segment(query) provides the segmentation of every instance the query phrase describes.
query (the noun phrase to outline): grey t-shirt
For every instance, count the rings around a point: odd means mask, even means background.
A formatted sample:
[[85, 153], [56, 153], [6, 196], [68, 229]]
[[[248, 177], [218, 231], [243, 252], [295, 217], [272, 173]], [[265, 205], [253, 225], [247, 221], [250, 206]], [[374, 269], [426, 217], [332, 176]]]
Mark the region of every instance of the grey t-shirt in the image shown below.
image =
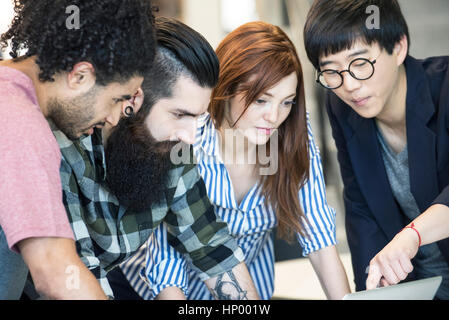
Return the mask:
[[[382, 154], [389, 182], [395, 198], [406, 216], [412, 221], [421, 214], [415, 199], [410, 190], [409, 168], [408, 159], [408, 150], [407, 145], [400, 153], [396, 154], [385, 141], [380, 131], [377, 129], [377, 136], [381, 146]], [[414, 268], [419, 278], [426, 278], [440, 275], [443, 277], [443, 281], [436, 295], [437, 299], [449, 299], [449, 266], [436, 243], [432, 243], [420, 247], [414, 261]]]

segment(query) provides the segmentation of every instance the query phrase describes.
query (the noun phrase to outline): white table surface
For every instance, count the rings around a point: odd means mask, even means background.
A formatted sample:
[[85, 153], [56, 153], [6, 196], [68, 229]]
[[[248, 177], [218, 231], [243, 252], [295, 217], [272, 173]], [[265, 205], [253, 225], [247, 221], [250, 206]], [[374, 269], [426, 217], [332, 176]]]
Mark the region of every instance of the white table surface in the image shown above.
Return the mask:
[[[294, 259], [275, 263], [275, 288], [273, 298], [280, 299], [294, 299], [317, 300], [325, 300], [326, 297], [322, 289], [317, 276], [308, 258], [302, 258], [300, 259]], [[356, 291], [353, 281], [353, 274], [351, 262], [351, 258], [349, 253], [342, 253], [340, 256], [348, 277], [349, 284], [352, 292]]]

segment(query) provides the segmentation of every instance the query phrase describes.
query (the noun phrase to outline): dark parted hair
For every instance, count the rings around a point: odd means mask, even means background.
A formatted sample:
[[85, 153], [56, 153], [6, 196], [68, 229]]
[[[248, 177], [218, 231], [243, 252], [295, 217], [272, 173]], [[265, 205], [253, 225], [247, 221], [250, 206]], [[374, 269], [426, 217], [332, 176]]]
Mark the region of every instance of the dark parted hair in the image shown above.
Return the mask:
[[[397, 0], [315, 0], [312, 5], [307, 17], [304, 29], [304, 39], [306, 51], [309, 59], [316, 69], [319, 69], [319, 59], [324, 56], [337, 53], [344, 50], [350, 49], [357, 39], [362, 39], [369, 45], [376, 43], [391, 55], [395, 45], [400, 41], [403, 36], [406, 36], [410, 47], [410, 41], [408, 27]], [[368, 7], [373, 5], [379, 7], [380, 22], [379, 29], [373, 28], [367, 28], [366, 23], [371, 14], [366, 12]]]
[[[95, 69], [97, 85], [105, 85], [112, 82], [125, 82], [134, 76], [142, 76], [147, 73], [153, 62], [155, 53], [154, 17], [150, 0], [13, 0], [15, 15], [9, 30], [0, 36], [0, 44], [3, 50], [7, 45], [7, 41], [11, 40], [12, 49], [10, 54], [13, 58], [37, 56], [36, 62], [40, 68], [39, 77], [41, 81], [54, 81], [53, 76], [60, 72], [70, 72], [76, 64], [83, 61], [92, 63]], [[71, 14], [65, 12], [69, 6], [76, 6], [79, 10], [79, 29], [67, 29], [66, 22]]]
[[202, 87], [212, 88], [218, 83], [219, 67], [219, 62], [214, 50], [205, 38], [199, 33], [183, 23], [173, 18], [157, 17], [155, 21], [157, 44], [156, 57], [152, 68], [145, 77], [142, 87], [145, 96], [143, 105], [136, 116], [133, 120], [140, 121], [144, 121], [149, 113], [151, 108], [159, 99], [172, 97], [174, 84], [181, 75], [186, 76]]

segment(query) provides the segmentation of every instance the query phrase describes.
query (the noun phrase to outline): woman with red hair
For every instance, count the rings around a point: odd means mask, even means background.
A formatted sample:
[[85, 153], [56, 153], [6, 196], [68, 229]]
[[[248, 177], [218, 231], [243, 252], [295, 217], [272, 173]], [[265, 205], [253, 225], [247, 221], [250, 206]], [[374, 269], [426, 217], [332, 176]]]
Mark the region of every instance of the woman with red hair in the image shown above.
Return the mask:
[[[220, 64], [219, 82], [213, 91], [207, 115], [199, 123], [194, 149], [200, 173], [205, 183], [208, 195], [218, 214], [227, 224], [231, 233], [245, 253], [245, 260], [259, 295], [263, 299], [271, 299], [274, 289], [274, 259], [272, 231], [275, 225], [286, 240], [297, 239], [303, 250], [303, 255], [309, 257], [328, 299], [340, 299], [350, 291], [345, 271], [337, 253], [335, 229], [335, 211], [327, 204], [319, 150], [314, 141], [306, 110], [302, 69], [296, 50], [290, 39], [279, 27], [263, 22], [252, 22], [241, 26], [232, 32], [221, 42], [216, 51]], [[145, 299], [212, 299], [226, 294], [226, 286], [231, 284], [224, 277], [218, 281], [214, 293], [209, 291], [196, 271], [194, 266], [170, 246], [165, 228], [162, 224], [148, 243], [148, 247], [120, 267], [136, 292]], [[140, 278], [142, 269], [146, 284]], [[241, 298], [245, 298], [245, 293], [241, 292]]]

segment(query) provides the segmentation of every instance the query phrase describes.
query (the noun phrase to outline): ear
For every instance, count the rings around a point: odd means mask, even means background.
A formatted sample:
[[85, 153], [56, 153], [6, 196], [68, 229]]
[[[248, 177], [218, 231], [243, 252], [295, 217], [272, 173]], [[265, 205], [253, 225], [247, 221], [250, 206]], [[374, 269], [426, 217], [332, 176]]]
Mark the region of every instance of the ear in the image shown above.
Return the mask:
[[408, 41], [406, 36], [404, 35], [399, 42], [395, 45], [394, 49], [394, 53], [396, 57], [396, 61], [398, 66], [402, 64], [407, 56], [408, 50]]
[[140, 87], [133, 96], [132, 100], [131, 98], [131, 103], [133, 104], [135, 112], [137, 113], [140, 109], [143, 103], [144, 99], [144, 93], [142, 89]]
[[71, 89], [76, 90], [86, 91], [90, 89], [96, 82], [95, 69], [91, 63], [87, 62], [80, 62], [75, 65], [70, 73], [68, 73], [67, 78], [68, 87]]
[[140, 109], [143, 103], [144, 99], [144, 94], [142, 89], [140, 88], [139, 88], [130, 100], [127, 100], [123, 102], [122, 107], [122, 111], [123, 115], [127, 116], [125, 112], [125, 109], [130, 106], [133, 108], [133, 113], [136, 114]]

